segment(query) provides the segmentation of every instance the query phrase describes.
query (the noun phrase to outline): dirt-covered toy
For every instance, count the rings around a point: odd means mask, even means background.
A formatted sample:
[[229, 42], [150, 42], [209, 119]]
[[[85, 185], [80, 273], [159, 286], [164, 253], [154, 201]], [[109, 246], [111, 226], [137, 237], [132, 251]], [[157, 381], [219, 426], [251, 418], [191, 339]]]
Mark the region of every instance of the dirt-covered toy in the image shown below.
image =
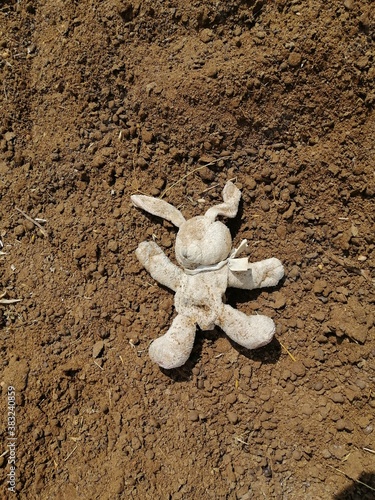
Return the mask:
[[255, 315], [249, 316], [222, 302], [227, 288], [232, 287], [250, 290], [258, 288], [276, 286], [284, 274], [283, 264], [277, 259], [272, 258], [249, 264], [247, 257], [238, 259], [237, 255], [246, 247], [247, 243], [244, 239], [237, 249], [232, 250], [232, 240], [230, 232], [225, 224], [215, 219], [219, 216], [233, 218], [237, 214], [241, 191], [231, 182], [227, 182], [222, 193], [224, 202], [208, 209], [205, 214], [186, 220], [179, 210], [164, 200], [142, 195], [133, 195], [131, 199], [134, 205], [149, 213], [167, 220], [179, 228], [176, 238], [175, 254], [179, 267], [170, 261], [161, 248], [153, 241], [141, 242], [136, 251], [137, 258], [155, 280], [175, 292], [175, 307], [177, 314], [167, 332], [150, 344], [149, 353], [152, 360], [165, 369], [177, 368], [185, 364], [191, 353], [195, 338], [197, 325], [203, 330], [211, 330], [217, 325], [235, 342], [248, 349], [255, 349], [270, 343], [276, 329], [272, 319], [263, 315]]

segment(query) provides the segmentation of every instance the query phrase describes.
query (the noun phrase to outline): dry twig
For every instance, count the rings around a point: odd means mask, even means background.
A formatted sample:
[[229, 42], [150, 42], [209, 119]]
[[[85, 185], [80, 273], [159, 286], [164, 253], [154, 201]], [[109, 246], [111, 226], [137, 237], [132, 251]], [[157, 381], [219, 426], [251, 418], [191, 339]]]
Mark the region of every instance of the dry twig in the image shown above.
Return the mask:
[[226, 160], [230, 158], [230, 156], [225, 156], [227, 157], [222, 157], [215, 160], [209, 163], [203, 165], [194, 169], [183, 176], [175, 182], [170, 185], [169, 187], [164, 190], [160, 197], [161, 198], [163, 198], [167, 192], [173, 188], [176, 185], [194, 173], [206, 167], [212, 166], [213, 165], [222, 160]]
[[72, 455], [75, 451], [77, 449], [78, 445], [76, 445], [73, 449], [67, 456], [64, 460], [65, 463]]
[[330, 465], [327, 466], [330, 467], [330, 468], [343, 475], [349, 479], [375, 492], [375, 488], [372, 487], [361, 481], [357, 479], [353, 478], [343, 471], [334, 467]]
[[40, 229], [40, 230], [44, 237], [48, 238], [48, 234], [45, 230], [41, 225], [40, 223], [30, 217], [22, 210], [17, 207], [15, 207], [16, 210], [22, 214], [25, 218], [31, 222]]
[[284, 345], [279, 341], [279, 342], [282, 347], [291, 358], [295, 363], [296, 361], [296, 359]]
[[16, 303], [22, 300], [23, 299], [7, 299], [3, 298], [6, 294], [7, 293], [6, 291], [2, 293], [0, 297], [0, 304], [11, 304]]

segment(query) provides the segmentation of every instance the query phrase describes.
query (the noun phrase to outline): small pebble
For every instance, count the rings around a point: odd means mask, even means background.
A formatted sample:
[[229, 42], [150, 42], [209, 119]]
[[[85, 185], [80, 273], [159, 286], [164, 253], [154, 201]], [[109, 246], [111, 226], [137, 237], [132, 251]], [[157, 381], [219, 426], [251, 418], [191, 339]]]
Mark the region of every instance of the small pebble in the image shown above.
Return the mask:
[[142, 169], [145, 169], [148, 165], [148, 164], [145, 158], [141, 157], [139, 157], [136, 162], [138, 166]]
[[292, 267], [288, 274], [288, 277], [295, 279], [299, 277], [300, 275], [300, 268], [296, 265]]
[[[272, 430], [276, 429], [278, 425], [275, 423], [271, 421], [265, 421], [263, 422], [262, 423], [262, 427], [266, 430]], [[266, 437], [266, 432], [265, 435]]]
[[281, 292], [275, 292], [273, 296], [274, 296], [275, 302], [270, 304], [274, 309], [282, 309], [286, 304], [286, 300], [284, 296]]
[[323, 386], [323, 384], [320, 380], [319, 382], [315, 383], [314, 388], [314, 390], [318, 391], [322, 390]]
[[26, 220], [25, 219], [24, 224], [25, 229], [29, 230], [33, 230], [35, 227], [34, 223], [28, 220]]
[[142, 138], [145, 143], [148, 144], [152, 142], [154, 137], [152, 132], [148, 130], [143, 130], [142, 133]]
[[4, 138], [7, 142], [11, 142], [12, 141], [17, 137], [15, 133], [10, 131], [9, 131], [4, 134]]
[[287, 319], [285, 320], [286, 326], [288, 326], [290, 328], [296, 328], [297, 324], [296, 318], [289, 318], [291, 319]]
[[25, 227], [23, 225], [19, 225], [15, 227], [14, 232], [15, 236], [18, 237], [22, 237], [25, 233]]
[[138, 437], [135, 436], [132, 438], [131, 445], [134, 450], [136, 450], [140, 449], [142, 445], [141, 442]]
[[[276, 229], [276, 233], [281, 240], [285, 240], [286, 239], [287, 231], [286, 226], [284, 225], [279, 225]], [[290, 277], [290, 272], [289, 275]]]
[[99, 153], [95, 155], [92, 161], [92, 167], [99, 168], [105, 165], [107, 161], [105, 157], [101, 154]]
[[371, 423], [371, 416], [360, 416], [356, 421], [359, 426], [363, 429]]
[[314, 314], [311, 316], [315, 319], [320, 322], [323, 322], [325, 320], [326, 316], [326, 315], [323, 311], [319, 311]]
[[258, 393], [259, 398], [263, 401], [269, 401], [269, 400], [271, 397], [271, 392], [269, 390], [265, 389]]
[[101, 355], [104, 348], [104, 343], [103, 341], [99, 341], [95, 343], [93, 347], [93, 358], [97, 358]]
[[206, 182], [212, 182], [215, 178], [215, 172], [209, 168], [208, 167], [204, 167], [200, 169], [198, 173], [202, 180]]
[[291, 383], [287, 383], [285, 389], [288, 394], [292, 394], [294, 392], [295, 388], [295, 386]]
[[368, 65], [369, 61], [368, 57], [366, 56], [362, 56], [357, 59], [355, 64], [359, 69], [363, 69]]
[[282, 450], [276, 450], [274, 457], [275, 461], [278, 462], [282, 462], [283, 460], [283, 458], [284, 454]]
[[199, 36], [201, 41], [205, 43], [207, 43], [211, 41], [213, 39], [214, 35], [213, 31], [210, 29], [206, 28], [201, 31]]
[[245, 365], [241, 370], [241, 375], [244, 377], [250, 378], [252, 374], [252, 367], [249, 365]]
[[288, 61], [289, 65], [293, 67], [296, 67], [300, 65], [302, 60], [302, 55], [297, 52], [292, 52], [289, 56]]
[[259, 415], [259, 419], [262, 423], [267, 421], [270, 420], [271, 416], [266, 412], [265, 411], [263, 412]]
[[232, 394], [227, 395], [226, 400], [229, 404], [233, 404], [237, 401], [237, 397], [235, 393], [230, 393]]
[[172, 245], [173, 244], [171, 238], [170, 240], [169, 236], [163, 235], [163, 237], [161, 239], [161, 245], [166, 248], [170, 248]]
[[345, 431], [351, 432], [354, 430], [354, 426], [351, 421], [350, 421], [346, 419], [339, 419], [336, 423], [336, 429], [339, 431], [347, 430]]
[[344, 396], [340, 393], [333, 393], [333, 394], [331, 398], [333, 402], [338, 403], [344, 403]]
[[269, 401], [265, 403], [264, 402], [263, 407], [264, 411], [268, 413], [272, 413], [274, 410], [274, 405]]
[[301, 361], [297, 361], [290, 364], [290, 369], [292, 372], [293, 373], [299, 377], [303, 377], [306, 373], [306, 369], [302, 362]]
[[260, 203], [260, 207], [264, 212], [268, 212], [270, 210], [270, 206], [268, 202], [269, 201], [263, 200], [261, 200]]
[[300, 408], [301, 412], [305, 415], [310, 416], [312, 415], [313, 411], [312, 407], [308, 404], [303, 404]]
[[107, 246], [110, 251], [114, 253], [116, 253], [118, 250], [118, 242], [114, 240], [110, 240]]
[[314, 283], [313, 288], [313, 292], [316, 294], [321, 294], [328, 285], [327, 281], [323, 280], [318, 280]]
[[247, 189], [251, 191], [255, 189], [256, 187], [256, 181], [252, 178], [250, 178], [246, 180]]
[[346, 398], [352, 403], [356, 398], [360, 399], [360, 398], [359, 394], [357, 397], [358, 391], [352, 391], [351, 389], [347, 388], [344, 390]]
[[190, 421], [195, 422], [199, 420], [199, 415], [198, 411], [194, 410], [191, 410], [188, 417]]
[[329, 452], [336, 458], [340, 460], [342, 460], [347, 454], [347, 450], [345, 446], [336, 444], [334, 444], [329, 447]]
[[[320, 348], [316, 350], [314, 356], [315, 359], [322, 362], [325, 358], [323, 349]], [[319, 388], [318, 390], [320, 390]]]
[[292, 454], [292, 458], [297, 461], [301, 460], [302, 456], [303, 456], [301, 452], [302, 451], [296, 450], [294, 450]]
[[359, 18], [360, 25], [364, 28], [368, 30], [371, 24], [370, 17], [368, 13], [366, 12], [364, 12]]
[[218, 73], [218, 69], [215, 63], [208, 63], [205, 68], [207, 76], [211, 78], [216, 78], [216, 77]]
[[361, 389], [364, 389], [366, 387], [366, 383], [362, 380], [361, 379], [357, 379], [354, 383]]
[[234, 471], [237, 477], [238, 476], [242, 476], [245, 472], [245, 471], [244, 467], [240, 466], [238, 466], [238, 465], [234, 467]]
[[238, 420], [238, 417], [236, 413], [231, 411], [230, 410], [227, 414], [228, 419], [230, 423], [235, 424], [237, 424]]

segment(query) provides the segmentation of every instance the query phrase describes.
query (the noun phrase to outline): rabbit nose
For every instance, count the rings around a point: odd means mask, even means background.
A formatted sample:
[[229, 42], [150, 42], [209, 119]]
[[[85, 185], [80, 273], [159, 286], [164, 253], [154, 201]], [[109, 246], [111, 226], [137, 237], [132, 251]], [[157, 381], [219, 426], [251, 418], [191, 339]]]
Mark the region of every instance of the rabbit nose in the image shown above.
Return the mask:
[[201, 257], [201, 251], [198, 245], [194, 244], [192, 244], [182, 251], [182, 253], [183, 257], [187, 260], [193, 262], [198, 262]]

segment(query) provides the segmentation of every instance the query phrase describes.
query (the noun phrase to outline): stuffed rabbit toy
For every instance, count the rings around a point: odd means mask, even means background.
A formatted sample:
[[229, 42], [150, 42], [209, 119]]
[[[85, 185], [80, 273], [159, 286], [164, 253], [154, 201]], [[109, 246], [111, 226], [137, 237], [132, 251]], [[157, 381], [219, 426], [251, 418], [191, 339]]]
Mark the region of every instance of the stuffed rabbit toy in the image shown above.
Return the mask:
[[188, 359], [193, 347], [197, 325], [203, 330], [211, 330], [217, 325], [235, 342], [248, 349], [255, 349], [270, 343], [275, 331], [274, 322], [269, 317], [262, 315], [249, 316], [222, 302], [227, 287], [235, 287], [249, 290], [257, 288], [275, 286], [284, 275], [283, 265], [278, 259], [273, 258], [250, 264], [247, 258], [237, 258], [238, 253], [246, 246], [246, 239], [242, 242], [238, 249], [232, 250], [232, 240], [229, 229], [221, 222], [215, 220], [217, 216], [235, 217], [237, 213], [241, 192], [232, 182], [227, 182], [222, 193], [224, 202], [208, 209], [205, 215], [186, 220], [179, 210], [163, 200], [142, 195], [133, 195], [131, 199], [134, 205], [154, 215], [164, 218], [179, 228], [176, 238], [175, 251], [176, 259], [181, 268], [172, 263], [159, 246], [153, 241], [140, 243], [136, 251], [137, 258], [155, 280], [175, 292], [175, 307], [177, 314], [167, 332], [161, 337], [153, 341], [149, 349], [150, 358], [166, 370], [182, 366]]

